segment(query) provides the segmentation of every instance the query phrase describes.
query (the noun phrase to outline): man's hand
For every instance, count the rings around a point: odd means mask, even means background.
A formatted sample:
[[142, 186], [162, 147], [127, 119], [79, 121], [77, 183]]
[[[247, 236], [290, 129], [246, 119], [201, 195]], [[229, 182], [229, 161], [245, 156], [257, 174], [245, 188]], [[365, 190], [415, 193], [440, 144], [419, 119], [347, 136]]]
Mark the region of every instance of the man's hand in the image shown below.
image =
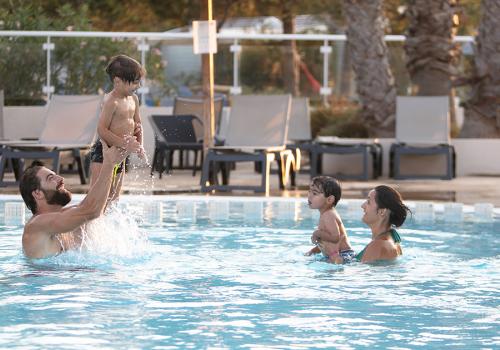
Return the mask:
[[114, 146], [110, 147], [105, 143], [107, 142], [102, 142], [103, 151], [103, 155], [104, 161], [107, 161], [113, 164], [118, 164], [122, 162], [130, 153], [130, 152], [125, 149]]
[[142, 133], [142, 124], [140, 122], [136, 122], [135, 124], [134, 131], [134, 135], [136, 135], [140, 133]]
[[143, 149], [143, 147], [142, 145], [137, 153], [139, 158], [146, 162], [147, 164], [148, 160], [144, 147]]
[[131, 153], [138, 153], [141, 147], [142, 147], [135, 136], [128, 135], [124, 135], [124, 143], [122, 148], [126, 150], [127, 151], [127, 155]]

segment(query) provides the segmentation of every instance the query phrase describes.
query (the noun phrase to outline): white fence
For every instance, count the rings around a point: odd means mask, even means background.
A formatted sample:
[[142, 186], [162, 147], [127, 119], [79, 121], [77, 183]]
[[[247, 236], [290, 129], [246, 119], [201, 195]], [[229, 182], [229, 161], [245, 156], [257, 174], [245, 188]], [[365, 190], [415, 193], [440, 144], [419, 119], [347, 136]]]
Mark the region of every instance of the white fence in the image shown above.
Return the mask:
[[[151, 32], [92, 32], [70, 31], [0, 31], [0, 37], [43, 37], [47, 38], [42, 49], [46, 51], [46, 83], [42, 88], [48, 99], [54, 91], [54, 87], [51, 83], [51, 51], [55, 49], [55, 45], [51, 38], [105, 38], [114, 39], [119, 38], [137, 41], [137, 49], [141, 55], [141, 64], [145, 65], [151, 42], [162, 41], [192, 40], [192, 33], [177, 33], [165, 32], [161, 33]], [[305, 41], [311, 41], [320, 43], [318, 49], [323, 61], [323, 68], [321, 81], [322, 85], [319, 92], [325, 100], [327, 96], [332, 94], [332, 89], [329, 85], [329, 63], [332, 50], [332, 43], [345, 42], [347, 36], [340, 34], [230, 34], [222, 33], [217, 36], [218, 41], [231, 42], [230, 51], [233, 56], [233, 65], [232, 69], [233, 83], [230, 89], [230, 94], [241, 94], [241, 88], [239, 79], [240, 71], [240, 55], [242, 48], [240, 44], [241, 40], [262, 41], [284, 41], [288, 40]], [[404, 42], [405, 36], [401, 35], [386, 35], [384, 39], [388, 42]], [[456, 36], [453, 41], [463, 43], [469, 43], [475, 41], [472, 36]], [[144, 103], [144, 96], [149, 90], [146, 81], [138, 91], [141, 95], [142, 102]]]

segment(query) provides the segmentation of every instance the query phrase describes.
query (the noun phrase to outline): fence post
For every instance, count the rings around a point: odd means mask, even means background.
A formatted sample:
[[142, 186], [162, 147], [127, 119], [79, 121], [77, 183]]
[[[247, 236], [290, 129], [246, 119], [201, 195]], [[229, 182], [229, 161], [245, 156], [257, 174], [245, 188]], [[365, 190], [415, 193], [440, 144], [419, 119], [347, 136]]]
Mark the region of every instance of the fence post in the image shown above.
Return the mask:
[[241, 94], [242, 90], [240, 86], [239, 85], [239, 63], [240, 53], [242, 48], [239, 44], [237, 39], [234, 39], [234, 44], [230, 46], [230, 50], [233, 54], [233, 85], [230, 89], [230, 93], [233, 95], [237, 95]]
[[[146, 38], [142, 37], [140, 43], [137, 48], [141, 53], [141, 64], [145, 69], [146, 65], [146, 53], [149, 51], [150, 47], [146, 42]], [[144, 76], [141, 83], [141, 87], [136, 91], [141, 94], [141, 105], [145, 105], [145, 95], [149, 92], [149, 88], [146, 83], [146, 79]]]
[[324, 106], [328, 106], [328, 96], [331, 95], [332, 90], [331, 89], [328, 85], [329, 62], [329, 55], [330, 55], [332, 51], [332, 47], [327, 44], [329, 44], [327, 40], [325, 40], [323, 46], [320, 47], [320, 51], [323, 55], [323, 85], [320, 89], [320, 93], [323, 97], [323, 104]]
[[43, 50], [47, 50], [46, 59], [46, 84], [42, 89], [43, 93], [45, 93], [47, 97], [47, 101], [49, 101], [52, 93], [55, 91], [54, 86], [51, 85], [51, 51], [55, 49], [55, 46], [52, 42], [51, 44], [51, 40], [50, 36], [47, 36], [47, 42], [43, 44]]

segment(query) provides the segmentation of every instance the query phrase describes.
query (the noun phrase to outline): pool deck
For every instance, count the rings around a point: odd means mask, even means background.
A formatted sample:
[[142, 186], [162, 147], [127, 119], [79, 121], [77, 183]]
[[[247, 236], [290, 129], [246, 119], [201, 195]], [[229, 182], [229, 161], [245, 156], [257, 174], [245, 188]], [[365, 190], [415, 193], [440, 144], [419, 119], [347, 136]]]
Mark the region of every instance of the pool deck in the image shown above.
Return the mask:
[[[398, 189], [406, 200], [429, 200], [443, 202], [458, 202], [466, 204], [472, 204], [485, 202], [491, 203], [496, 207], [500, 207], [500, 176], [475, 176], [473, 177], [461, 177], [451, 180], [397, 180], [386, 178], [368, 181], [353, 181], [349, 180], [341, 181], [343, 189], [343, 198], [359, 199], [365, 198], [369, 190], [378, 185], [385, 184], [392, 186]], [[123, 194], [152, 194], [157, 195], [180, 194], [201, 194], [199, 182], [200, 178], [200, 171], [193, 177], [191, 170], [173, 170], [171, 174], [165, 175], [159, 180], [157, 172], [152, 181], [149, 175], [149, 169], [144, 168], [130, 170], [126, 175], [123, 188]], [[291, 197], [306, 197], [310, 178], [308, 173], [300, 173], [297, 178], [297, 187], [292, 189], [289, 185], [285, 191], [279, 191], [277, 174], [271, 174], [270, 181], [270, 196]], [[231, 173], [231, 180], [236, 183], [249, 185], [258, 183], [261, 176], [255, 173], [251, 164], [243, 164]], [[89, 185], [81, 185], [77, 174], [64, 173], [66, 187], [74, 193], [87, 193]], [[235, 191], [233, 192], [217, 192], [216, 195], [264, 196], [247, 191]], [[18, 187], [5, 187], [0, 189], [0, 194], [19, 194]]]

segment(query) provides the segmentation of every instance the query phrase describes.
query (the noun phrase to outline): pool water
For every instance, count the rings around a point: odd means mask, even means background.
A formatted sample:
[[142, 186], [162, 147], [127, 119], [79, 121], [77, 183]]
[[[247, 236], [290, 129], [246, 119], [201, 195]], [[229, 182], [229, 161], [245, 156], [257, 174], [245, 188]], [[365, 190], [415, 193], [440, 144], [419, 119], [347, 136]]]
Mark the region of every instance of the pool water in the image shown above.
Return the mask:
[[[310, 237], [317, 219], [302, 202], [298, 216], [291, 217], [279, 212], [279, 205], [273, 201], [264, 203], [264, 220], [248, 220], [242, 215], [244, 203], [232, 198], [228, 219], [211, 220], [206, 201], [195, 202], [196, 220], [178, 220], [175, 201], [163, 202], [163, 223], [152, 225], [133, 219], [141, 216], [134, 201], [120, 213], [114, 213], [90, 227], [86, 252], [69, 252], [48, 259], [29, 261], [21, 253], [21, 226], [1, 226], [0, 232], [0, 348], [17, 349], [205, 349], [209, 348], [288, 349], [320, 348], [337, 349], [492, 349], [500, 347], [500, 222], [479, 223], [468, 220], [449, 224], [438, 217], [434, 222], [420, 223], [412, 219], [399, 231], [403, 240], [404, 256], [395, 262], [370, 265], [355, 263], [343, 266], [328, 264], [321, 256], [309, 257], [302, 255], [311, 248]], [[354, 250], [360, 251], [370, 239], [370, 231], [345, 210], [341, 210]]]

